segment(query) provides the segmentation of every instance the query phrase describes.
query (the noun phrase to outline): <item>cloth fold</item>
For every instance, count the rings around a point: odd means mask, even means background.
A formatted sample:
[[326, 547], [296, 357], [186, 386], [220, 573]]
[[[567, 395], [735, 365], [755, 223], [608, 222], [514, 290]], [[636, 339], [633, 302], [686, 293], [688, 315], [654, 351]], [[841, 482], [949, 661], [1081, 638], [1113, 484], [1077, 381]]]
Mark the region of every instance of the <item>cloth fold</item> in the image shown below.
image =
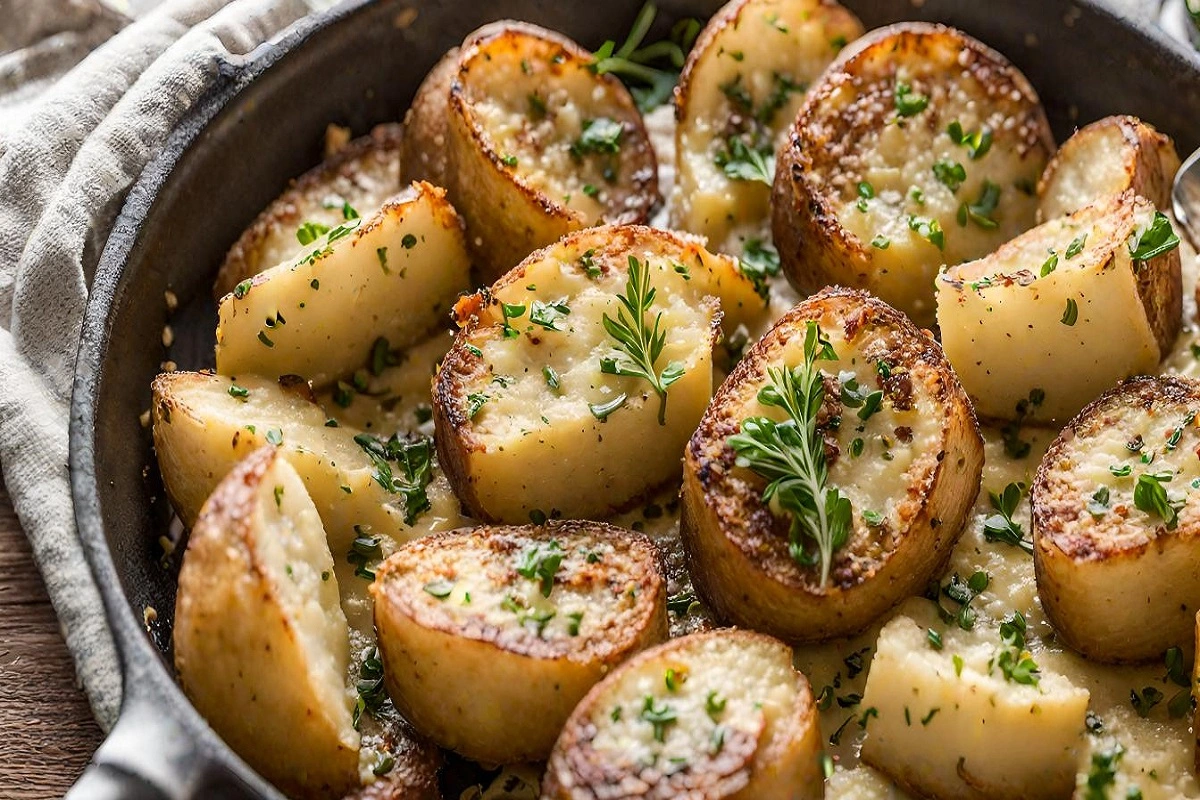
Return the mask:
[[100, 725], [108, 730], [120, 708], [120, 676], [111, 636], [101, 612], [99, 595], [78, 545], [67, 470], [69, 402], [76, 351], [89, 284], [110, 229], [130, 187], [180, 119], [214, 85], [221, 63], [237, 60], [309, 12], [331, 4], [328, 0], [170, 0], [134, 22], [95, 0], [14, 0], [12, 12], [0, 16], [0, 257], [0, 468], [60, 621], [78, 676]]

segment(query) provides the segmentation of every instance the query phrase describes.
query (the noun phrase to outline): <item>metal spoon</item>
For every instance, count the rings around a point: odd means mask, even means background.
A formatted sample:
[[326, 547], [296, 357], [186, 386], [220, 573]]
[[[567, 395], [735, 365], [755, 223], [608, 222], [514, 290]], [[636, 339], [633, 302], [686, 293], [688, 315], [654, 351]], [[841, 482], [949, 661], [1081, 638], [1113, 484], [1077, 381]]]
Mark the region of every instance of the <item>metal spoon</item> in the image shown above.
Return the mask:
[[1182, 229], [1184, 234], [1194, 249], [1200, 250], [1200, 148], [1189, 156], [1177, 173], [1173, 184], [1172, 199], [1174, 214]]

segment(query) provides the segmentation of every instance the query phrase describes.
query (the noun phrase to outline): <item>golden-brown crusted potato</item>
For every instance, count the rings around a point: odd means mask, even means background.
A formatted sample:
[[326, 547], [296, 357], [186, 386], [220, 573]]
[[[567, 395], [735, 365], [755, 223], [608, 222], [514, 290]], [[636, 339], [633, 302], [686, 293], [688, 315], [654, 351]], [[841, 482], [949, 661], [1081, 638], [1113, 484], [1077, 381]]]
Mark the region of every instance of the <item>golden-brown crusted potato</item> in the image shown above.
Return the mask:
[[1050, 447], [1039, 468], [1031, 492], [1032, 526], [1038, 594], [1060, 640], [1088, 657], [1107, 662], [1134, 662], [1159, 657], [1171, 646], [1190, 648], [1200, 597], [1200, 490], [1199, 430], [1200, 382], [1174, 377], [1136, 378], [1104, 394], [1075, 417]]
[[441, 745], [484, 763], [508, 763], [545, 759], [574, 705], [610, 670], [633, 653], [667, 638], [665, 582], [659, 573], [654, 546], [643, 535], [593, 522], [549, 522], [542, 526], [480, 528], [423, 538], [399, 550], [381, 565], [371, 589], [389, 693], [407, 719]]
[[346, 205], [363, 215], [369, 215], [402, 188], [400, 178], [401, 126], [394, 124], [376, 126], [368, 135], [352, 141], [325, 161], [297, 179], [256, 218], [229, 250], [214, 282], [213, 295], [218, 300], [234, 290], [237, 284], [298, 254], [302, 248], [296, 232], [306, 221], [333, 228], [346, 220]]
[[1039, 203], [1038, 220], [1044, 221], [1069, 214], [1108, 196], [1121, 194], [1127, 190], [1146, 198], [1158, 209], [1169, 209], [1172, 183], [1181, 162], [1171, 139], [1134, 116], [1109, 116], [1096, 121], [1075, 132], [1061, 147], [1048, 164], [1038, 184]]
[[348, 628], [339, 603], [338, 583], [320, 519], [299, 475], [272, 446], [256, 450], [220, 483], [205, 504], [192, 530], [179, 579], [174, 630], [175, 662], [184, 690], [195, 706], [227, 743], [269, 780], [294, 797], [336, 797], [359, 784], [359, 735], [352, 722], [351, 699], [345, 681], [349, 658]]
[[711, 249], [740, 254], [747, 239], [762, 238], [769, 213], [770, 186], [774, 175], [774, 155], [796, 115], [806, 91], [847, 42], [863, 35], [863, 25], [853, 14], [832, 0], [732, 0], [710, 19], [691, 50], [676, 89], [675, 182], [671, 212], [672, 226], [705, 236]]
[[[477, 518], [519, 524], [533, 517], [599, 518], [618, 510], [649, 490], [678, 475], [681, 450], [712, 396], [713, 352], [723, 321], [729, 330], [763, 314], [764, 302], [730, 259], [707, 252], [694, 241], [668, 232], [635, 226], [586, 229], [532, 255], [490, 289], [459, 303], [460, 321], [465, 324], [438, 371], [434, 387], [435, 434], [441, 462], [466, 509]], [[629, 374], [640, 361], [622, 349], [611, 325], [622, 319], [630, 323], [639, 316], [646, 336], [657, 326], [663, 344], [653, 363], [655, 382]], [[625, 308], [622, 297], [635, 304]]]
[[1025, 77], [1004, 57], [958, 30], [925, 23], [902, 23], [877, 30], [850, 44], [810, 91], [779, 158], [772, 197], [772, 228], [785, 275], [803, 295], [833, 283], [866, 289], [912, 317], [921, 327], [934, 324], [933, 283], [938, 267], [983, 256], [1035, 223], [1035, 185], [1054, 147], [1049, 127], [1037, 96]]
[[[1063, 422], [1124, 377], [1152, 372], [1171, 348], [1181, 327], [1182, 293], [1180, 258], [1169, 220], [1156, 212], [1151, 202], [1127, 192], [1043, 224], [1010, 241], [981, 260], [944, 268], [937, 284], [938, 317], [943, 347], [981, 417], [996, 419], [1017, 418]], [[1134, 256], [1158, 252], [1146, 260]]]
[[472, 36], [462, 48], [450, 89], [448, 106], [446, 183], [450, 199], [465, 219], [475, 264], [487, 280], [494, 280], [537, 249], [574, 230], [604, 222], [625, 223], [645, 221], [658, 200], [656, 157], [630, 94], [614, 76], [593, 74], [589, 53], [559, 34], [524, 23], [495, 24]]
[[[368, 760], [366, 746], [360, 753], [360, 775], [363, 785], [345, 796], [342, 800], [444, 800], [438, 778], [444, 762], [442, 751], [427, 739], [419, 735], [410, 725], [393, 714], [381, 724], [378, 737], [371, 740], [377, 750], [372, 755], [374, 760]], [[364, 730], [363, 737], [366, 741], [371, 735]]]
[[822, 797], [824, 785], [818, 757], [822, 746], [819, 718], [807, 679], [793, 668], [791, 648], [762, 634], [727, 629], [681, 637], [633, 657], [593, 688], [571, 715], [551, 754], [541, 796], [547, 800], [588, 800], [635, 797], [657, 800], [685, 797], [695, 800], [809, 800]]
[[436, 63], [419, 86], [404, 119], [403, 156], [401, 163], [401, 178], [405, 181], [425, 180], [437, 186], [446, 187], [447, 181], [449, 92], [459, 64], [460, 48], [456, 47], [450, 50]]
[[416, 182], [410, 189], [392, 198], [373, 217], [351, 219], [312, 240], [303, 254], [243, 282], [221, 300], [216, 335], [216, 371], [225, 375], [258, 374], [272, 378], [295, 373], [321, 387], [369, 363], [372, 350], [381, 339], [384, 347], [404, 348], [425, 337], [442, 322], [460, 292], [470, 287], [469, 262], [460, 219], [439, 188]]
[[[458, 502], [433, 463], [432, 447], [425, 438], [411, 440], [417, 456], [428, 450], [428, 460], [414, 457], [414, 465], [428, 464], [429, 471], [410, 476], [398, 461], [386, 459], [373, 436], [362, 440], [373, 449], [374, 456], [355, 440], [362, 432], [347, 426], [331, 427], [324, 411], [301, 392], [287, 391], [274, 381], [249, 375], [235, 379], [205, 373], [175, 372], [159, 375], [152, 384], [152, 411], [154, 446], [168, 497], [186, 527], [195, 524], [202, 503], [237, 462], [266, 443], [277, 443], [304, 480], [328, 531], [331, 547], [340, 559], [352, 547], [356, 524], [380, 537], [384, 556], [399, 543], [458, 522]], [[394, 493], [383, 487], [386, 476], [379, 465], [387, 465], [393, 481], [401, 484]], [[402, 486], [422, 487], [426, 506], [419, 492], [403, 492]]]
[[[952, 550], [979, 488], [984, 446], [968, 399], [936, 342], [900, 313], [864, 292], [831, 288], [805, 301], [788, 313], [749, 351], [720, 388], [685, 451], [681, 532], [696, 590], [725, 619], [793, 641], [814, 641], [856, 633], [905, 597], [921, 591]], [[768, 480], [786, 476], [811, 486], [812, 476], [827, 470], [826, 487], [834, 487], [850, 507], [843, 512], [848, 539], [825, 560], [809, 531], [828, 529], [835, 540], [838, 516], [821, 501], [829, 527], [800, 522], [777, 498], [763, 500]], [[757, 467], [745, 464], [729, 437], [752, 435], [764, 416], [776, 423], [794, 418], [777, 404], [763, 404], [763, 387], [776, 386], [775, 395], [790, 398], [785, 369], [797, 382], [800, 409], [813, 400], [800, 376], [805, 372], [824, 397], [814, 416], [802, 413], [802, 425], [814, 424], [823, 446], [808, 432], [801, 441], [822, 449], [822, 463], [783, 433], [765, 433], [763, 453], [776, 453]], [[816, 359], [806, 368], [810, 349]]]
[[1087, 751], [1085, 724], [1090, 694], [1065, 676], [1042, 670], [1033, 686], [1009, 681], [995, 663], [1005, 648], [999, 637], [986, 643], [952, 626], [941, 633], [940, 648], [930, 647], [929, 629], [900, 614], [881, 629], [860, 707], [874, 709], [862, 748], [862, 760], [885, 773], [914, 796], [943, 800], [1061, 800], [1072, 796], [1080, 757]]

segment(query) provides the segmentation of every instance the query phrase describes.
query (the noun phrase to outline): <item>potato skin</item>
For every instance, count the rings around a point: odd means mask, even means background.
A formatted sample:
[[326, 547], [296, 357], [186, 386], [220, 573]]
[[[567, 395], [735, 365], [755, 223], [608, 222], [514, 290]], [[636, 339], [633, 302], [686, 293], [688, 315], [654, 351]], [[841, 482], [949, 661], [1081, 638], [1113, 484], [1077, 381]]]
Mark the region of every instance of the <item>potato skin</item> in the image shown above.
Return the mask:
[[650, 211], [659, 201], [655, 155], [641, 118], [627, 90], [612, 75], [590, 75], [590, 54], [570, 39], [523, 22], [491, 25], [463, 47], [449, 92], [448, 153], [446, 182], [450, 200], [467, 221], [468, 241], [476, 266], [485, 280], [494, 280], [520, 262], [527, 254], [593, 222], [578, 211], [531, 184], [525, 174], [526, 166], [505, 163], [510, 154], [496, 151], [496, 143], [476, 106], [488, 91], [479, 82], [497, 70], [499, 64], [544, 63], [545, 72], [532, 87], [564, 83], [587, 72], [592, 87], [602, 87], [608, 103], [604, 111], [620, 123], [624, 131], [614, 185], [609, 187], [600, 222], [635, 223], [647, 221]]
[[1038, 183], [1038, 222], [1069, 214], [1110, 194], [1120, 194], [1127, 190], [1146, 198], [1160, 211], [1171, 206], [1170, 194], [1174, 177], [1181, 164], [1172, 139], [1138, 118], [1126, 114], [1102, 118], [1076, 131], [1061, 147], [1047, 165]]
[[326, 160], [294, 180], [284, 192], [262, 211], [229, 250], [213, 285], [213, 297], [218, 301], [233, 290], [238, 283], [276, 265], [301, 250], [295, 234], [302, 222], [310, 221], [333, 225], [342, 221], [342, 208], [324, 209], [324, 201], [331, 193], [340, 196], [365, 215], [377, 208], [386, 198], [401, 190], [400, 174], [402, 127], [396, 124], [384, 124], [375, 127], [368, 135], [353, 140]]
[[[1041, 603], [1060, 640], [1091, 659], [1111, 663], [1133, 663], [1155, 659], [1171, 646], [1190, 648], [1200, 592], [1200, 500], [1193, 489], [1179, 513], [1178, 528], [1169, 532], [1162, 523], [1148, 530], [1116, 494], [1121, 481], [1133, 481], [1145, 467], [1135, 467], [1134, 476], [1120, 479], [1106, 473], [1112, 458], [1099, 451], [1100, 465], [1088, 464], [1089, 446], [1110, 431], [1127, 431], [1121, 438], [1131, 438], [1134, 431], [1123, 426], [1130, 415], [1146, 416], [1144, 450], [1152, 453], [1177, 424], [1182, 432], [1177, 451], [1190, 464], [1198, 443], [1194, 425], [1180, 425], [1187, 414], [1200, 414], [1200, 382], [1175, 376], [1134, 378], [1112, 389], [1082, 410], [1052, 443], [1038, 469], [1030, 493], [1035, 574]], [[1089, 474], [1099, 471], [1113, 487], [1112, 511], [1098, 519], [1086, 507], [1097, 485]], [[1184, 471], [1170, 486], [1172, 496], [1193, 477]], [[1167, 469], [1168, 459], [1162, 456], [1154, 460], [1154, 469]]]
[[[437, 534], [409, 544], [383, 563], [372, 586], [376, 624], [389, 694], [405, 717], [439, 744], [483, 763], [512, 763], [545, 759], [572, 709], [595, 683], [629, 655], [667, 638], [666, 584], [659, 570], [653, 545], [643, 535], [594, 522], [549, 522], [542, 526], [488, 527]], [[483, 606], [493, 599], [481, 588], [470, 601], [480, 608], [457, 624], [443, 604], [454, 600], [432, 601], [421, 587], [405, 579], [407, 573], [434, 573], [467, 582], [464, 549], [481, 548], [491, 563], [518, 558], [526, 547], [558, 541], [567, 553], [601, 543], [612, 546], [598, 561], [560, 572], [548, 601], [563, 602], [563, 591], [605, 585], [634, 599], [634, 607], [604, 620], [601, 630], [588, 630], [595, 606], [587, 607], [582, 637], [532, 634], [514, 617], [498, 625]], [[511, 571], [508, 578], [513, 585], [523, 580]]]
[[[338, 719], [323, 707], [314, 707], [318, 694], [294, 618], [284, 610], [267, 568], [260, 564], [254, 539], [263, 534], [257, 527], [260, 486], [276, 466], [277, 448], [265, 446], [248, 456], [223, 480], [205, 504], [192, 530], [179, 579], [174, 630], [175, 662], [183, 688], [199, 712], [234, 750], [269, 780], [293, 797], [316, 798], [340, 795], [358, 786], [358, 740], [347, 740]], [[349, 709], [340, 709], [345, 725], [349, 725]]]
[[592, 717], [609, 715], [608, 709], [599, 707], [626, 675], [657, 665], [681, 663], [686, 674], [688, 652], [723, 645], [739, 650], [738, 670], [753, 670], [753, 660], [766, 654], [791, 662], [791, 652], [782, 643], [761, 634], [734, 629], [723, 629], [680, 637], [635, 655], [595, 686], [579, 704], [564, 727], [550, 757], [542, 789], [542, 800], [606, 800], [636, 796], [652, 800], [685, 797], [695, 800], [814, 800], [823, 796], [824, 784], [818, 757], [822, 745], [819, 721], [808, 680], [799, 672], [794, 672], [796, 696], [790, 709], [763, 734], [766, 741], [731, 742], [730, 760], [742, 758], [742, 763], [723, 763], [721, 758], [714, 759], [713, 766], [732, 774], [719, 775], [691, 774], [681, 783], [672, 782], [672, 776], [652, 767], [639, 774], [614, 774], [617, 765], [609, 764], [591, 746], [598, 732]]
[[405, 184], [422, 179], [443, 188], [447, 183], [449, 91], [458, 66], [461, 49], [456, 47], [450, 50], [435, 64], [419, 87], [405, 116], [401, 166], [402, 180]]
[[[1034, 223], [1034, 200], [1011, 188], [1002, 189], [996, 229], [989, 232], [956, 225], [952, 209], [940, 220], [946, 245], [941, 253], [928, 243], [901, 261], [895, 234], [888, 249], [879, 249], [848, 229], [839, 218], [838, 207], [854, 197], [855, 182], [863, 180], [858, 164], [864, 133], [883, 129], [893, 107], [894, 74], [900, 64], [911, 70], [930, 65], [926, 81], [940, 86], [950, 75], [979, 89], [1005, 117], [1005, 127], [998, 130], [989, 156], [1016, 154], [1026, 175], [991, 175], [1008, 186], [1020, 177], [1034, 184], [1053, 148], [1053, 139], [1038, 97], [1026, 78], [1000, 54], [963, 33], [941, 25], [911, 22], [885, 26], [849, 44], [808, 94], [785, 145], [779, 153], [772, 194], [772, 230], [785, 276], [801, 294], [810, 294], [830, 284], [865, 289], [912, 317], [919, 326], [933, 325], [933, 281], [937, 266], [981, 256]], [[910, 130], [933, 141], [954, 119], [932, 101], [923, 115], [936, 130], [910, 126]], [[964, 149], [958, 148], [971, 176], [989, 162], [969, 160]], [[923, 205], [905, 207], [921, 216]], [[929, 178], [928, 168], [909, 171]]]
[[[978, 491], [983, 459], [983, 443], [971, 405], [939, 346], [901, 313], [863, 292], [836, 288], [825, 290], [790, 310], [749, 352], [721, 386], [685, 452], [681, 532], [696, 589], [723, 619], [796, 642], [811, 642], [857, 633], [900, 600], [921, 591], [952, 550]], [[789, 519], [776, 515], [761, 501], [762, 479], [746, 480], [735, 469], [735, 454], [725, 441], [740, 429], [743, 408], [766, 380], [766, 367], [774, 364], [790, 338], [804, 336], [804, 320], [819, 320], [823, 328], [844, 327], [850, 342], [858, 330], [876, 328], [890, 340], [881, 353], [891, 364], [909, 367], [903, 383], [884, 384], [886, 394], [909, 391], [919, 382], [940, 412], [940, 437], [923, 448], [925, 461], [918, 483], [910, 483], [901, 516], [908, 526], [895, 532], [896, 543], [881, 554], [850, 553], [855, 537], [835, 555], [831, 586], [821, 589], [812, 568], [801, 569], [788, 553]]]

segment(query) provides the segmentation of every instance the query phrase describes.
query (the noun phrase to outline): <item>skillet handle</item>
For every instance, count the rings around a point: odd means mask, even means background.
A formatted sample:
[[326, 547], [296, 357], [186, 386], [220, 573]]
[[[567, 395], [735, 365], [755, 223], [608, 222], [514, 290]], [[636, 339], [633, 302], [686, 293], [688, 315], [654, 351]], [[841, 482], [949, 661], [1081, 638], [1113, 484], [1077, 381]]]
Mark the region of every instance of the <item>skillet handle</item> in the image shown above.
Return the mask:
[[259, 797], [206, 754], [165, 710], [156, 709], [135, 695], [127, 699], [115, 726], [98, 749], [83, 774], [67, 794], [64, 800], [185, 800], [218, 796], [235, 800], [248, 800]]

